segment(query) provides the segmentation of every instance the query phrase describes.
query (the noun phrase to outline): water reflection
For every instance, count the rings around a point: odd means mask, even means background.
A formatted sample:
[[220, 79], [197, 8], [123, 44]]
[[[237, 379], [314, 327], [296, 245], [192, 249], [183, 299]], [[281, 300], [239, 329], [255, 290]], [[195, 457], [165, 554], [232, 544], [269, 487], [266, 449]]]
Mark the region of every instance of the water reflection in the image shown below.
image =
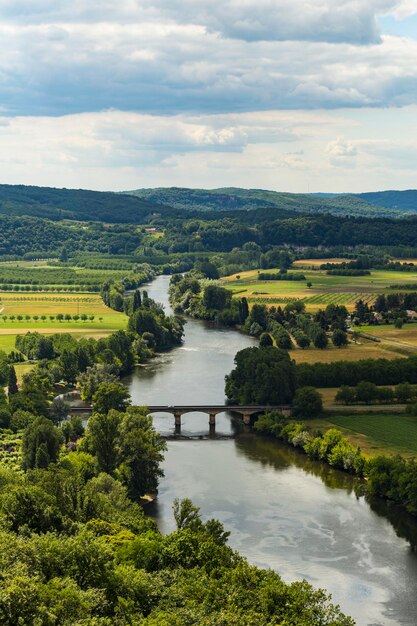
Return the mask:
[[346, 473], [336, 470], [325, 464], [310, 459], [301, 451], [289, 446], [281, 444], [277, 441], [269, 438], [257, 436], [252, 433], [249, 433], [244, 436], [236, 440], [236, 448], [237, 454], [243, 454], [248, 458], [264, 466], [273, 467], [276, 471], [294, 466], [301, 469], [306, 473], [320, 478], [326, 487], [333, 489], [342, 489], [350, 493], [354, 492], [356, 495], [356, 488], [362, 481]]

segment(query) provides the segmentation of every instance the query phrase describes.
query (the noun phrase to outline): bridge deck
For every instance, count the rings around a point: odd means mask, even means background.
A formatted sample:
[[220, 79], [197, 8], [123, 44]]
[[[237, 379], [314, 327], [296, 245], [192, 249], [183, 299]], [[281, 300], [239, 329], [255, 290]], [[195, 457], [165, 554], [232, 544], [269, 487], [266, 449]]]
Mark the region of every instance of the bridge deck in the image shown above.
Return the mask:
[[[275, 405], [271, 406], [263, 405], [247, 405], [243, 406], [235, 405], [210, 405], [145, 405], [150, 413], [162, 412], [175, 413], [199, 412], [208, 413], [217, 413], [229, 411], [243, 413], [254, 413], [275, 410], [291, 410], [291, 405]], [[92, 411], [92, 407], [71, 407], [71, 411], [82, 412], [88, 413]]]

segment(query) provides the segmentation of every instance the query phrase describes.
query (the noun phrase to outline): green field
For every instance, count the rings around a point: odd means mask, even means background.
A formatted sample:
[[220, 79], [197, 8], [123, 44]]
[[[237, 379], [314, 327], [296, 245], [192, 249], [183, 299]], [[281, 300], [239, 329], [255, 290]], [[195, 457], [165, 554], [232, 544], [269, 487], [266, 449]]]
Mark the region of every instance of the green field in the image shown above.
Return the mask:
[[[19, 294], [11, 292], [0, 292], [0, 349], [9, 352], [15, 347], [15, 338], [17, 334], [23, 334], [29, 331], [37, 331], [44, 334], [51, 334], [61, 332], [69, 332], [77, 336], [93, 337], [97, 338], [126, 327], [128, 318], [123, 314], [106, 307], [98, 294], [54, 293], [46, 294], [42, 292]], [[59, 321], [55, 319], [51, 320], [49, 316], [55, 316], [59, 313], [74, 315], [94, 315], [94, 320], [65, 320]], [[31, 319], [16, 320], [17, 315], [30, 315]], [[33, 319], [33, 315], [39, 315], [38, 321]], [[42, 315], [46, 316], [45, 320], [39, 319]], [[15, 316], [14, 320], [9, 319], [11, 315]]]
[[417, 416], [401, 413], [383, 413], [377, 414], [353, 413], [351, 414], [332, 414], [324, 419], [311, 421], [312, 426], [320, 428], [338, 428], [356, 445], [360, 446], [365, 455], [372, 456], [379, 454], [399, 454], [407, 456], [417, 455]]
[[[369, 276], [361, 276], [357, 277], [327, 275], [325, 270], [301, 270], [307, 280], [303, 281], [257, 281], [258, 269], [229, 276], [223, 279], [224, 285], [229, 288], [239, 297], [246, 297], [252, 302], [258, 302], [268, 304], [284, 304], [296, 299], [300, 299], [305, 302], [307, 310], [313, 311], [331, 304], [338, 304], [343, 305], [352, 310], [357, 300], [361, 299], [371, 304], [379, 293], [388, 292], [391, 285], [415, 284], [417, 290], [417, 272], [406, 272], [374, 270]], [[273, 270], [261, 270], [265, 273], [276, 273], [278, 269]], [[288, 271], [290, 273], [300, 273], [300, 269]], [[307, 288], [307, 282], [311, 282], [313, 287]]]

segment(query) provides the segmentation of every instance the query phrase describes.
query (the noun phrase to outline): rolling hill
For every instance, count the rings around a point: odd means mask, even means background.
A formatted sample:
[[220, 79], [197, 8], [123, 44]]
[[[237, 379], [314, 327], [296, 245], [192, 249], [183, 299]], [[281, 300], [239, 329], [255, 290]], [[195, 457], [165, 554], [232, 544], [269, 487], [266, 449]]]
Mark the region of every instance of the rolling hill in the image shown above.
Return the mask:
[[398, 212], [413, 214], [417, 213], [417, 190], [411, 190], [399, 191], [392, 190], [388, 191], [376, 192], [358, 194], [358, 197], [370, 204], [382, 207]]
[[176, 214], [175, 210], [165, 207], [158, 206], [146, 199], [109, 192], [101, 192], [76, 189], [65, 189], [18, 185], [0, 185], [0, 214], [12, 216], [30, 216], [50, 219], [55, 221], [59, 221], [64, 219], [86, 221], [100, 221], [110, 223], [142, 223], [155, 213]]
[[236, 210], [250, 210], [262, 208], [272, 208], [305, 214], [310, 213], [331, 213], [335, 215], [349, 215], [373, 217], [399, 217], [410, 214], [410, 211], [401, 210], [391, 207], [378, 206], [375, 202], [370, 202], [358, 195], [344, 195], [300, 194], [284, 193], [257, 189], [225, 188], [209, 190], [171, 187], [171, 188], [140, 189], [124, 193], [155, 203], [167, 205], [180, 209], [193, 210], [231, 211]]

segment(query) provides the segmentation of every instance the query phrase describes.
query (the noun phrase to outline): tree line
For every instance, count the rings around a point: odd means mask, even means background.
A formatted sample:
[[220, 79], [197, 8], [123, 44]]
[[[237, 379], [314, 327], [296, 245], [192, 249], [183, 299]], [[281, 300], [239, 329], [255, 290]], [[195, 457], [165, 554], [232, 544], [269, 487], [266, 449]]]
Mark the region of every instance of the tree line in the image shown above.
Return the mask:
[[296, 366], [297, 378], [301, 386], [328, 387], [338, 387], [342, 385], [354, 386], [364, 380], [379, 385], [397, 385], [404, 382], [417, 384], [417, 356], [411, 356], [407, 358], [389, 359], [364, 359], [353, 362], [347, 361], [339, 361], [331, 363], [317, 363], [311, 364], [301, 363]]
[[366, 480], [362, 487], [368, 497], [376, 496], [392, 501], [401, 506], [412, 515], [417, 516], [417, 462], [414, 458], [407, 460], [400, 456], [390, 457], [381, 455], [368, 459], [363, 456], [359, 447], [353, 445], [336, 429], [330, 429], [323, 433], [313, 431], [304, 423], [297, 421], [289, 421], [276, 412], [270, 412], [260, 416], [254, 426], [256, 432], [278, 438], [293, 446], [302, 450], [312, 459], [322, 461], [337, 469], [348, 472]]

